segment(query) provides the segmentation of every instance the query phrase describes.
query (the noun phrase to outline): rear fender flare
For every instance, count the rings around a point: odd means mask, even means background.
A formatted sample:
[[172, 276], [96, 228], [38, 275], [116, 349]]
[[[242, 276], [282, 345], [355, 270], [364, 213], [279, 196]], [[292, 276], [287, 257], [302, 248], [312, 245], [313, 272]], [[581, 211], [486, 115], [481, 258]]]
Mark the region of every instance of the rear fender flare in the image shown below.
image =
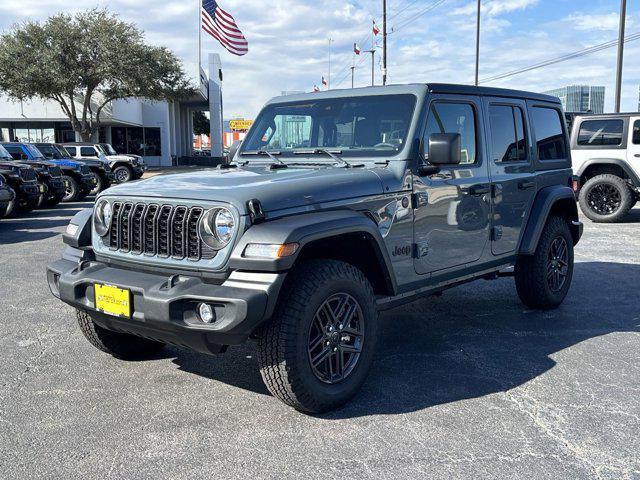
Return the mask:
[[527, 222], [520, 246], [519, 253], [523, 255], [533, 255], [535, 252], [544, 227], [549, 216], [554, 206], [560, 202], [564, 203], [563, 208], [569, 209], [564, 211], [565, 215], [571, 220], [570, 227], [574, 241], [574, 245], [577, 244], [582, 232], [582, 226], [578, 219], [578, 212], [574, 193], [571, 188], [567, 186], [556, 185], [543, 188], [539, 191], [535, 197], [531, 213]]
[[605, 165], [614, 165], [621, 168], [626, 174], [631, 181], [636, 187], [640, 187], [640, 179], [635, 171], [631, 167], [627, 162], [621, 159], [613, 158], [592, 158], [584, 163], [580, 168], [577, 173], [580, 178], [588, 168], [592, 166]]

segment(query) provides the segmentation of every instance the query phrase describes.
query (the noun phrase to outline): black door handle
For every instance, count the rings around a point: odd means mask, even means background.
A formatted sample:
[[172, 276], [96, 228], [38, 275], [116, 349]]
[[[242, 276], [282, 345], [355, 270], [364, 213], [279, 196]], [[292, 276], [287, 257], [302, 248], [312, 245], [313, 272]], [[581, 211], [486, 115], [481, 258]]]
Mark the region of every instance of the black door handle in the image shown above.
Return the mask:
[[469, 194], [474, 196], [478, 196], [487, 194], [491, 192], [491, 188], [490, 185], [480, 184], [478, 185], [474, 185], [469, 187]]
[[520, 181], [518, 184], [518, 188], [522, 190], [533, 188], [535, 187], [536, 183], [535, 181]]
[[634, 157], [636, 157], [640, 158], [640, 154], [634, 154]]

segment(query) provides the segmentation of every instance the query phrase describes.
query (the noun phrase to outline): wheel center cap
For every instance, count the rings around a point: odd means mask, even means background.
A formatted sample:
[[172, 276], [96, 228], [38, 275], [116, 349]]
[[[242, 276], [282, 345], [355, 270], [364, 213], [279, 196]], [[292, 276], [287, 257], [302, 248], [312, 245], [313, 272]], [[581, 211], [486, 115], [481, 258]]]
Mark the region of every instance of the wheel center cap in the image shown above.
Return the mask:
[[335, 346], [339, 343], [340, 337], [340, 336], [339, 332], [333, 332], [329, 337], [329, 341], [331, 345], [331, 346]]

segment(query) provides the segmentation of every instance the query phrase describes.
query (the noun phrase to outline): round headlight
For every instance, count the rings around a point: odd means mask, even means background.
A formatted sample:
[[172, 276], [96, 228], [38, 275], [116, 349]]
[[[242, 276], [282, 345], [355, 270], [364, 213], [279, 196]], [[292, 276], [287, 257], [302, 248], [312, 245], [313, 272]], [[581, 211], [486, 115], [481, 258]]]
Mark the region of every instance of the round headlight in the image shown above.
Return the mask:
[[225, 247], [231, 240], [235, 232], [235, 220], [231, 212], [225, 208], [216, 208], [207, 211], [200, 222], [200, 237], [206, 245], [215, 250], [219, 250]]
[[94, 214], [94, 226], [96, 231], [100, 236], [104, 236], [108, 233], [111, 222], [112, 214], [112, 208], [110, 203], [105, 200], [101, 200], [97, 205]]

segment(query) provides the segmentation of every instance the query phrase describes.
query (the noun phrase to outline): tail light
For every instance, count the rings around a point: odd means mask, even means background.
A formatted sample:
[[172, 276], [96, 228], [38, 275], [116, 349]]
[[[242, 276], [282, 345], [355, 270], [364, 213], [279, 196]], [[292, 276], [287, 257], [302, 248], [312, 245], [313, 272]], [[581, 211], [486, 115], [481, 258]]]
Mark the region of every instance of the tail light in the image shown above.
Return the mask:
[[572, 189], [574, 193], [578, 193], [579, 187], [579, 177], [576, 175], [572, 175], [570, 179], [570, 185], [569, 185]]

